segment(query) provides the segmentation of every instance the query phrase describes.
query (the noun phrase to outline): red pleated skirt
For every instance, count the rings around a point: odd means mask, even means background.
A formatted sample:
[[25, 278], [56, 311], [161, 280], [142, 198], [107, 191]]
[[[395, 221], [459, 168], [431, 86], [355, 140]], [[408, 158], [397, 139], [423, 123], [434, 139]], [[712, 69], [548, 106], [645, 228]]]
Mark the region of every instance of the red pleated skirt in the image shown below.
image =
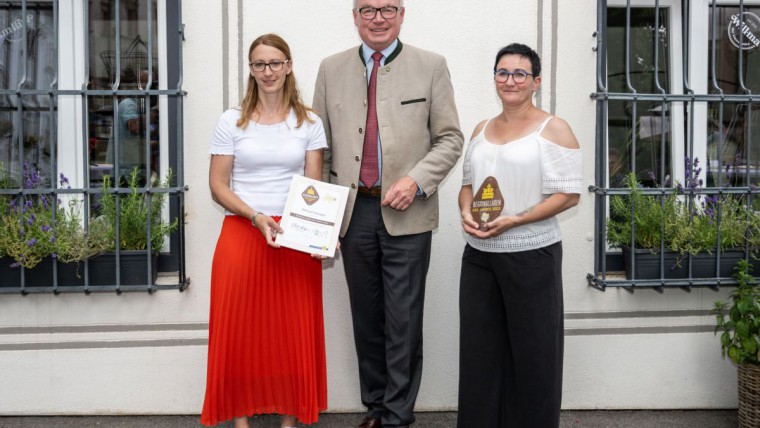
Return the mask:
[[326, 369], [322, 304], [322, 273], [321, 262], [304, 253], [285, 248], [278, 249], [267, 246], [264, 238], [248, 219], [238, 216], [226, 216], [212, 263], [207, 383], [201, 423], [209, 426], [237, 417], [274, 413], [292, 415], [306, 425], [317, 421], [319, 412], [327, 407]]

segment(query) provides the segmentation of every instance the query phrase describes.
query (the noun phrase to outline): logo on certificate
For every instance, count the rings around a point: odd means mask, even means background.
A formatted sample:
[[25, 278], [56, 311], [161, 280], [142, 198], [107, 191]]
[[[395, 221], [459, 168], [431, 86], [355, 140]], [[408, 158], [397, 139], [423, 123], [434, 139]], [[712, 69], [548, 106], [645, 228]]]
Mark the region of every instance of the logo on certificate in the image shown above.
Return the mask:
[[320, 197], [315, 187], [310, 185], [303, 191], [301, 195], [307, 205], [312, 205], [318, 201]]
[[479, 223], [480, 228], [484, 224], [498, 217], [502, 211], [503, 207], [503, 198], [497, 180], [493, 177], [489, 176], [484, 181], [473, 197], [471, 208], [471, 212], [474, 220]]

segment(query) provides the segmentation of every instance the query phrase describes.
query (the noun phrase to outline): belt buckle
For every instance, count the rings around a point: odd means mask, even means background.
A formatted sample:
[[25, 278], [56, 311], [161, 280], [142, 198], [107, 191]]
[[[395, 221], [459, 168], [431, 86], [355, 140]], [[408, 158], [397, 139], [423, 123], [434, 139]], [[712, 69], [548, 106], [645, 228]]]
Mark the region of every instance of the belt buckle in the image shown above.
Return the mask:
[[358, 188], [358, 193], [367, 196], [376, 197], [380, 197], [381, 195], [381, 187], [371, 187], [361, 186], [359, 187]]

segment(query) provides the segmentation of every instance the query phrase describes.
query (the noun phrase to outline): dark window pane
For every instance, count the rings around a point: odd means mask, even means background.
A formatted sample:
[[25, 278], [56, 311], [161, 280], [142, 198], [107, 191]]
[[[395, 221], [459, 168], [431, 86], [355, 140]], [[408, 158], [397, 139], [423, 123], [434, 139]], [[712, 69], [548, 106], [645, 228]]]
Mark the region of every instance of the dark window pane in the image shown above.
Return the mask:
[[[21, 2], [5, 2], [0, 5], [0, 89], [49, 89], [56, 79], [56, 47], [52, 6], [50, 2], [28, 2], [24, 17]], [[51, 172], [50, 167], [51, 151], [55, 151], [55, 98], [45, 95], [0, 95], [0, 162], [4, 171], [12, 177], [20, 179], [24, 163], [39, 171], [49, 185]]]
[[[90, 33], [89, 43], [90, 85], [92, 89], [145, 90], [159, 88], [158, 57], [157, 9], [155, 0], [121, 0], [117, 9], [114, 2], [90, 1]], [[95, 96], [89, 97], [90, 158], [93, 176], [98, 177], [105, 173], [126, 178], [136, 167], [144, 184], [149, 176], [160, 177], [159, 166], [160, 145], [158, 129], [159, 112], [158, 96], [140, 95]]]
[[[760, 104], [743, 102], [739, 103], [729, 103], [709, 102], [708, 107], [708, 181], [710, 185], [737, 185], [744, 186], [760, 182], [758, 171], [760, 164]], [[744, 6], [744, 16], [741, 20], [739, 6], [717, 6], [715, 12], [715, 38], [710, 34], [708, 53], [710, 60], [707, 72], [709, 92], [713, 94], [722, 93], [727, 95], [744, 93], [748, 90], [753, 94], [760, 93], [760, 32], [759, 24], [760, 7]], [[713, 41], [715, 48], [714, 63], [712, 54]], [[713, 24], [713, 13], [710, 17], [710, 29]]]
[[[669, 10], [664, 8], [659, 9], [659, 27], [655, 28], [655, 8], [631, 8], [630, 40], [626, 40], [626, 8], [608, 8], [607, 64], [608, 92], [629, 93], [633, 92], [627, 83], [638, 93], [661, 93], [658, 84], [666, 92], [670, 92], [669, 33]], [[642, 183], [651, 186], [661, 178], [651, 179], [663, 175], [671, 175], [671, 132], [669, 104], [660, 102], [611, 100], [608, 104], [609, 112], [609, 166], [608, 175], [611, 187], [620, 187], [622, 177], [635, 170], [637, 176]], [[630, 45], [630, 71], [626, 73], [626, 44]], [[658, 45], [658, 62], [654, 63], [655, 39]]]

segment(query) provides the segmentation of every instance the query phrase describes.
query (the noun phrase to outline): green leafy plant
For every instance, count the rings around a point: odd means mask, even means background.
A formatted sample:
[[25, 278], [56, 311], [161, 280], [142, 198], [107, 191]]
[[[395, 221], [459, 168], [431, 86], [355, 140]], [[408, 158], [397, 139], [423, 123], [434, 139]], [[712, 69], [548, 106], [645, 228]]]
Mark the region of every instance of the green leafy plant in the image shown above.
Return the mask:
[[[108, 250], [112, 245], [109, 239], [108, 226], [101, 221], [94, 221], [89, 224], [89, 230], [84, 229], [83, 217], [81, 213], [84, 200], [77, 198], [71, 198], [67, 205], [59, 207], [55, 223], [55, 237], [56, 255], [59, 261], [66, 263], [80, 262], [98, 255]], [[60, 173], [60, 186], [68, 186], [68, 179]]]
[[624, 185], [630, 190], [629, 194], [612, 196], [610, 200], [610, 217], [607, 223], [607, 239], [609, 244], [616, 247], [632, 245], [632, 231], [635, 227], [635, 247], [651, 249], [654, 253], [658, 251], [662, 240], [666, 247], [675, 250], [672, 246], [679, 228], [683, 222], [683, 205], [675, 194], [653, 195], [644, 195], [634, 173], [630, 173], [624, 180]]
[[[152, 251], [159, 251], [163, 245], [165, 237], [178, 228], [178, 219], [166, 224], [162, 216], [167, 197], [166, 193], [157, 192], [149, 193], [140, 193], [140, 174], [138, 169], [134, 168], [127, 179], [126, 187], [129, 191], [125, 194], [112, 193], [113, 185], [111, 176], [104, 176], [103, 184], [104, 192], [101, 200], [102, 208], [102, 215], [93, 222], [100, 221], [107, 225], [108, 234], [111, 250], [115, 250], [117, 217], [119, 228], [119, 241], [121, 250], [146, 250], [150, 241]], [[174, 175], [170, 168], [163, 182], [159, 183], [156, 187], [163, 188], [169, 187]], [[148, 239], [148, 224], [150, 224], [150, 239]]]
[[[55, 253], [55, 236], [53, 219], [54, 207], [53, 201], [49, 195], [41, 194], [23, 194], [3, 197], [2, 210], [0, 214], [0, 252], [14, 260], [11, 266], [16, 267], [33, 268], [44, 258]], [[43, 179], [36, 169], [32, 169], [25, 165], [23, 171], [23, 188], [29, 190], [39, 189], [44, 186]], [[4, 168], [2, 181], [7, 182], [11, 179]]]
[[698, 159], [686, 159], [685, 187], [678, 183], [671, 191], [662, 190], [661, 194], [645, 194], [635, 175], [631, 173], [624, 180], [624, 186], [629, 189], [629, 194], [612, 196], [610, 200], [610, 217], [607, 223], [607, 241], [612, 247], [632, 246], [632, 230], [635, 226], [635, 237], [633, 242], [637, 248], [649, 249], [653, 253], [658, 253], [662, 241], [665, 249], [685, 256], [689, 254], [711, 253], [716, 250], [723, 251], [747, 246], [754, 250], [760, 243], [760, 214], [746, 204], [746, 195], [724, 194], [700, 194], [695, 192], [702, 184]]
[[[17, 182], [10, 177], [4, 164], [0, 162], [0, 189], [4, 189], [4, 190], [17, 188], [18, 186]], [[2, 222], [6, 214], [10, 209], [10, 204], [14, 197], [3, 193], [0, 197], [0, 227], [2, 226]], [[0, 259], [8, 255], [4, 244], [0, 237]]]
[[736, 364], [749, 364], [760, 365], [760, 291], [754, 278], [751, 274], [752, 266], [745, 260], [741, 260], [736, 264], [734, 277], [738, 283], [738, 287], [730, 293], [730, 304], [720, 300], [715, 302], [713, 311], [716, 315], [716, 323], [715, 334], [722, 332], [720, 338], [723, 358], [727, 356]]
[[[106, 228], [98, 224], [91, 225], [90, 230], [85, 231], [81, 213], [82, 200], [71, 196], [66, 204], [48, 194], [24, 194], [20, 195], [1, 195], [0, 200], [0, 257], [7, 256], [13, 259], [11, 267], [33, 268], [47, 257], [53, 257], [64, 263], [79, 262], [103, 252], [108, 248], [107, 240], [108, 236]], [[25, 165], [23, 171], [23, 189], [30, 190], [45, 189], [48, 185], [37, 170]], [[18, 184], [10, 176], [4, 167], [0, 164], [0, 188], [19, 189]], [[61, 187], [68, 185], [68, 179], [61, 173], [60, 178]]]

